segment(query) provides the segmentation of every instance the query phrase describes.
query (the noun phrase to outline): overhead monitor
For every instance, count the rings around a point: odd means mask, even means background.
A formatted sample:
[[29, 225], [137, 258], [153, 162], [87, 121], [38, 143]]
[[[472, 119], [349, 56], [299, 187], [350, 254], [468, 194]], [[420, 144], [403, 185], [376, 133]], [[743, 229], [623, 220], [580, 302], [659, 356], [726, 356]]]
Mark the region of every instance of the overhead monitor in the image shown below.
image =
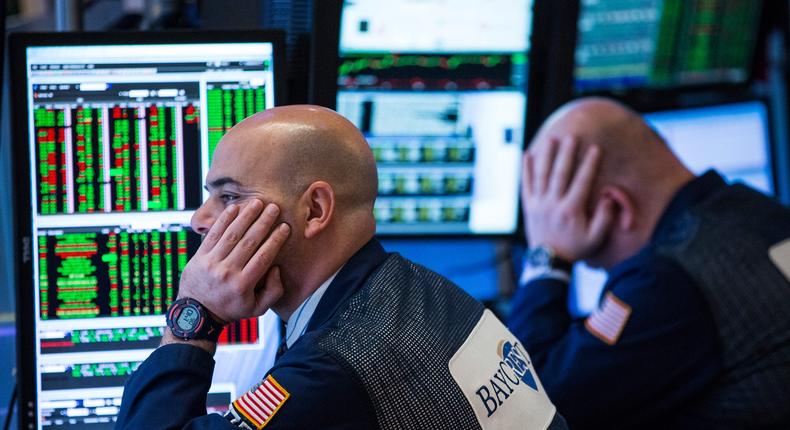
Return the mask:
[[[157, 346], [163, 334], [165, 310], [176, 295], [181, 272], [201, 241], [189, 227], [192, 214], [206, 196], [202, 186], [215, 145], [227, 130], [248, 115], [279, 103], [281, 33], [228, 32], [224, 33], [16, 34], [11, 40], [15, 123], [14, 153], [18, 266], [18, 354], [21, 428], [113, 429], [126, 378]], [[277, 317], [268, 314], [228, 326], [220, 337], [214, 378], [207, 404], [209, 410], [222, 411], [236, 395], [252, 387], [271, 364], [278, 341]]]
[[636, 87], [669, 87], [706, 84], [739, 83], [746, 81], [750, 77], [763, 1], [729, 0], [582, 0], [580, 5], [574, 75], [576, 93], [596, 91], [619, 90]]
[[370, 0], [344, 1], [341, 19], [339, 48], [340, 62], [336, 109], [361, 129], [373, 150], [379, 168], [379, 197], [374, 208], [379, 235], [505, 235], [516, 231], [518, 216], [518, 192], [527, 98], [526, 90], [532, 0], [496, 0], [484, 2], [472, 0], [396, 0], [385, 2]]
[[[643, 116], [657, 132], [664, 137], [672, 150], [685, 165], [695, 174], [701, 174], [713, 167], [730, 182], [740, 182], [768, 195], [775, 194], [769, 117], [765, 103], [758, 101], [648, 113]], [[571, 307], [580, 314], [588, 313], [595, 307], [606, 277], [603, 271], [591, 269], [579, 263], [573, 272], [574, 302]]]

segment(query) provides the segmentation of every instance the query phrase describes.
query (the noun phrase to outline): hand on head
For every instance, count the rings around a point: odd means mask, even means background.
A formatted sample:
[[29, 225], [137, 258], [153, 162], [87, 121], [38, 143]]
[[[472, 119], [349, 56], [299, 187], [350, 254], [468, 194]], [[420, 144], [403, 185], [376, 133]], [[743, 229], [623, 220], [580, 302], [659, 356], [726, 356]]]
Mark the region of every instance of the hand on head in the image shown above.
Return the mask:
[[262, 201], [254, 199], [245, 205], [229, 205], [220, 215], [206, 235], [203, 242], [182, 273], [179, 289], [179, 297], [190, 297], [197, 300], [213, 313], [215, 318], [226, 323], [262, 315], [284, 294], [279, 268], [273, 265], [275, 259], [290, 233], [290, 228], [286, 223], [275, 224], [280, 210], [275, 204], [264, 205]]
[[575, 161], [580, 150], [576, 137], [569, 137], [559, 141], [552, 139], [546, 142], [539, 152], [526, 152], [524, 159], [522, 197], [525, 204], [525, 223], [530, 246], [549, 246], [560, 258], [572, 262], [584, 259], [599, 248], [604, 241], [612, 225], [613, 215], [613, 206], [611, 201], [605, 198], [600, 199], [595, 205], [592, 213], [588, 213], [589, 201], [600, 162], [601, 152], [599, 147], [590, 144], [584, 152], [582, 160], [577, 170]]
[[572, 101], [559, 109], [544, 123], [525, 157], [523, 193], [527, 239], [531, 246], [546, 245], [554, 249], [558, 256], [570, 261], [582, 260], [594, 266], [608, 268], [632, 256], [648, 242], [664, 210], [676, 192], [693, 177], [663, 141], [636, 112], [614, 101], [600, 98], [586, 98]]

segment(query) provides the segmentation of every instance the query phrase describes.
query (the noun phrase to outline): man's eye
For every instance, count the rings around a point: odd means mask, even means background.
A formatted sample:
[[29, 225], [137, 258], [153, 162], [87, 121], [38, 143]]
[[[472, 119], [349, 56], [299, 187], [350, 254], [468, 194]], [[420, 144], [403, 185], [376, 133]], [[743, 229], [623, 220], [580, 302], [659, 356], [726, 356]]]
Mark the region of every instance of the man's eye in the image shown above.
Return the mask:
[[218, 197], [225, 203], [228, 203], [237, 199], [238, 199], [238, 196], [230, 194], [222, 194]]

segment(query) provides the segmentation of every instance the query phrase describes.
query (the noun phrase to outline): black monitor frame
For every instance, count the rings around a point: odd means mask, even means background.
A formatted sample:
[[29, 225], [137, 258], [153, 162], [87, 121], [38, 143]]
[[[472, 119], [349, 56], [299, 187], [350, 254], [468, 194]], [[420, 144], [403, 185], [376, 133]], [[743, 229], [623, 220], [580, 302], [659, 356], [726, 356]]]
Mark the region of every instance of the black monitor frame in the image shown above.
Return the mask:
[[15, 182], [13, 194], [14, 205], [12, 220], [14, 226], [13, 243], [16, 277], [17, 383], [19, 407], [19, 429], [38, 428], [40, 419], [37, 415], [36, 357], [34, 344], [35, 336], [35, 307], [33, 297], [33, 275], [32, 208], [30, 203], [35, 197], [35, 191], [29, 185], [30, 171], [28, 131], [28, 86], [26, 80], [26, 48], [42, 46], [157, 44], [230, 43], [239, 42], [270, 42], [273, 46], [273, 72], [275, 83], [275, 105], [285, 104], [284, 33], [276, 30], [246, 31], [200, 31], [141, 32], [17, 33], [10, 35], [9, 44], [12, 120], [12, 177]]

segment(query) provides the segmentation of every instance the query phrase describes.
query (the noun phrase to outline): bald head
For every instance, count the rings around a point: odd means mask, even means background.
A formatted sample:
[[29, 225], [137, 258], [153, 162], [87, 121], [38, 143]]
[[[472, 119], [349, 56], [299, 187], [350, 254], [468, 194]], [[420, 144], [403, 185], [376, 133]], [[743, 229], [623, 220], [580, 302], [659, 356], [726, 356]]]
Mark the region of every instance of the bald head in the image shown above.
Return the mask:
[[590, 192], [584, 194], [586, 200], [582, 204], [588, 214], [606, 214], [609, 207], [610, 227], [604, 230], [600, 243], [584, 257], [587, 263], [597, 267], [610, 267], [633, 255], [648, 242], [662, 214], [678, 190], [693, 177], [671, 151], [664, 140], [636, 113], [622, 104], [603, 98], [585, 98], [568, 103], [551, 115], [540, 129], [529, 150], [535, 159], [554, 160], [555, 142], [577, 141], [578, 145], [575, 167], [579, 167], [589, 148], [595, 145], [600, 151], [600, 161], [594, 177], [578, 176], [591, 183], [586, 184]]
[[220, 146], [230, 147], [243, 145], [245, 157], [254, 165], [255, 173], [281, 188], [284, 194], [299, 195], [314, 181], [325, 181], [331, 185], [336, 195], [339, 210], [363, 208], [371, 212], [378, 188], [375, 160], [366, 140], [354, 125], [336, 112], [322, 107], [306, 105], [293, 105], [268, 109], [249, 117], [231, 129], [221, 141]]
[[210, 195], [192, 217], [192, 226], [195, 231], [206, 234], [230, 204], [244, 206], [254, 201], [277, 204], [279, 221], [290, 225], [290, 233], [275, 259], [284, 286], [282, 298], [272, 307], [284, 319], [375, 235], [374, 203], [377, 192], [377, 175], [374, 157], [365, 139], [352, 123], [331, 110], [316, 106], [301, 105], [274, 108], [255, 114], [233, 127], [220, 141], [214, 151], [211, 166], [206, 178], [206, 187]]
[[551, 115], [541, 128], [535, 139], [532, 150], [540, 151], [550, 139], [559, 140], [571, 137], [577, 138], [582, 148], [591, 144], [597, 145], [603, 151], [598, 177], [598, 183], [613, 183], [635, 193], [637, 201], [647, 185], [662, 186], [666, 181], [673, 182], [679, 177], [688, 178], [688, 172], [668, 147], [665, 142], [643, 119], [640, 115], [624, 105], [606, 98], [583, 98], [568, 103]]

